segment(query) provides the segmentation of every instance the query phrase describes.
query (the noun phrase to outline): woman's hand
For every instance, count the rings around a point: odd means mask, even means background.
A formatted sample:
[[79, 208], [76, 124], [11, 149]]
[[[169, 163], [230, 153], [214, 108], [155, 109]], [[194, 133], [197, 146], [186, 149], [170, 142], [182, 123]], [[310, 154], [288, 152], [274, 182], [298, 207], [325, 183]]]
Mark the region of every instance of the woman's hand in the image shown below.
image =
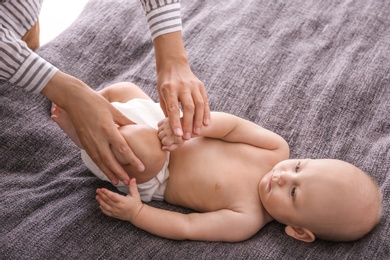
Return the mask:
[[75, 128], [83, 148], [97, 165], [116, 186], [118, 179], [122, 180], [125, 184], [129, 184], [129, 176], [124, 170], [121, 165], [129, 164], [135, 167], [142, 172], [145, 168], [141, 161], [137, 158], [119, 131], [117, 126], [130, 124], [134, 123], [117, 110], [102, 96], [77, 79], [59, 71], [58, 71], [44, 88], [41, 93], [66, 111]]
[[[158, 78], [157, 83], [160, 104], [164, 113], [169, 119], [170, 124], [176, 136], [186, 139], [190, 139], [192, 133], [199, 134], [203, 125], [208, 125], [210, 118], [210, 111], [207, 99], [207, 95], [204, 84], [193, 74], [189, 66], [180, 31], [159, 36], [154, 40], [154, 44], [156, 57], [156, 65]], [[183, 118], [181, 123], [180, 119], [180, 109], [179, 102], [183, 110]]]

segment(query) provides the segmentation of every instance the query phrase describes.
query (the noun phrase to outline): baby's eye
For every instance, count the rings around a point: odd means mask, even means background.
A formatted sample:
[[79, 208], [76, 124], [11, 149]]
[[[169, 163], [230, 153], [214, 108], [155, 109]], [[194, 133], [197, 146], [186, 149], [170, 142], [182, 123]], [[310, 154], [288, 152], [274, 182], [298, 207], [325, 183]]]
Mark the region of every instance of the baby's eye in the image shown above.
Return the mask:
[[296, 194], [296, 187], [293, 187], [291, 191], [291, 196], [294, 201]]
[[295, 171], [297, 174], [300, 168], [300, 161], [296, 164], [295, 169]]

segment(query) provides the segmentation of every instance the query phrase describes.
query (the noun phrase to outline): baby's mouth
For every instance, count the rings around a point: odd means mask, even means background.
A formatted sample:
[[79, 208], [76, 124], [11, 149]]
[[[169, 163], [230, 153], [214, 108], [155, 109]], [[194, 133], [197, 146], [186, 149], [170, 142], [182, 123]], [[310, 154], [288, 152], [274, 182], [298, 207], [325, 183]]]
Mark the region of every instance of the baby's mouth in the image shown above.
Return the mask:
[[271, 191], [272, 187], [272, 183], [274, 172], [273, 170], [268, 181], [268, 185], [267, 185], [269, 193]]

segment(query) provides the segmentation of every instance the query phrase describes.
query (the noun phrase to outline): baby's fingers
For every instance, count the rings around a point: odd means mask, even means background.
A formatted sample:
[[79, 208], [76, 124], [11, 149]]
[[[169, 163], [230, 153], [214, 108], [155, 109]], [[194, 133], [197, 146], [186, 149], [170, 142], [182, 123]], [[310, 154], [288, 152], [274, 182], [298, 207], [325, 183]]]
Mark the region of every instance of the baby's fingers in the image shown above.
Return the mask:
[[115, 203], [117, 203], [122, 200], [121, 199], [122, 196], [116, 193], [110, 191], [106, 189], [97, 189], [97, 195], [106, 203], [110, 204]]
[[110, 191], [106, 189], [98, 189], [97, 192], [96, 199], [100, 205], [100, 207], [105, 214], [110, 216], [113, 216], [113, 212], [118, 206], [118, 205], [122, 200], [122, 196], [116, 193]]
[[170, 145], [174, 144], [174, 139], [169, 137], [165, 137], [160, 140], [163, 147], [172, 146]]
[[129, 195], [127, 195], [138, 199], [139, 198], [140, 200], [140, 194], [139, 194], [136, 182], [136, 179], [134, 178], [130, 180], [129, 187]]
[[166, 136], [167, 138], [167, 133], [164, 131], [160, 131], [160, 128], [158, 131], [158, 137], [160, 141], [164, 139]]
[[175, 150], [180, 146], [176, 144], [172, 144], [168, 146], [162, 146], [162, 150], [164, 151], [168, 151], [171, 152]]
[[106, 215], [110, 217], [115, 217], [114, 214], [113, 214], [111, 209], [108, 205], [104, 204], [100, 204], [99, 209]]
[[166, 118], [162, 119], [162, 120], [158, 122], [158, 127], [159, 127], [163, 126], [166, 122], [170, 122], [168, 120], [168, 118]]
[[112, 208], [108, 202], [104, 199], [103, 200], [104, 195], [98, 195], [100, 194], [96, 195], [96, 200], [98, 201], [100, 210], [106, 215], [112, 217], [113, 217], [112, 210]]

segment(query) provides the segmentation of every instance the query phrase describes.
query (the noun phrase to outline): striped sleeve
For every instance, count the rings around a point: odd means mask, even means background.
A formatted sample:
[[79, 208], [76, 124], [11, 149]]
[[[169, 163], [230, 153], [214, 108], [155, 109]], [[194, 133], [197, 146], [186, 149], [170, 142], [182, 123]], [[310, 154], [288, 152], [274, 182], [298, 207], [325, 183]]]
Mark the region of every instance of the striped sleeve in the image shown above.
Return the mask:
[[0, 0], [0, 23], [6, 28], [13, 32], [18, 38], [22, 38], [25, 33], [31, 28], [33, 27], [38, 20], [38, 16], [42, 5], [43, 0]]
[[31, 92], [39, 93], [48, 82], [57, 70], [54, 66], [49, 63], [29, 49], [25, 43], [17, 38], [11, 31], [6, 29], [0, 24], [0, 79], [6, 80]]
[[144, 9], [149, 27], [151, 35], [153, 40], [160, 35], [168, 33], [182, 30], [181, 15], [180, 8], [181, 10], [180, 1], [178, 0], [140, 0]]
[[49, 63], [29, 49], [25, 43], [21, 39], [24, 34], [37, 22], [43, 0], [0, 0], [0, 79], [9, 81], [11, 83], [21, 87], [28, 91], [39, 93], [52, 77], [57, 70], [54, 66]]

